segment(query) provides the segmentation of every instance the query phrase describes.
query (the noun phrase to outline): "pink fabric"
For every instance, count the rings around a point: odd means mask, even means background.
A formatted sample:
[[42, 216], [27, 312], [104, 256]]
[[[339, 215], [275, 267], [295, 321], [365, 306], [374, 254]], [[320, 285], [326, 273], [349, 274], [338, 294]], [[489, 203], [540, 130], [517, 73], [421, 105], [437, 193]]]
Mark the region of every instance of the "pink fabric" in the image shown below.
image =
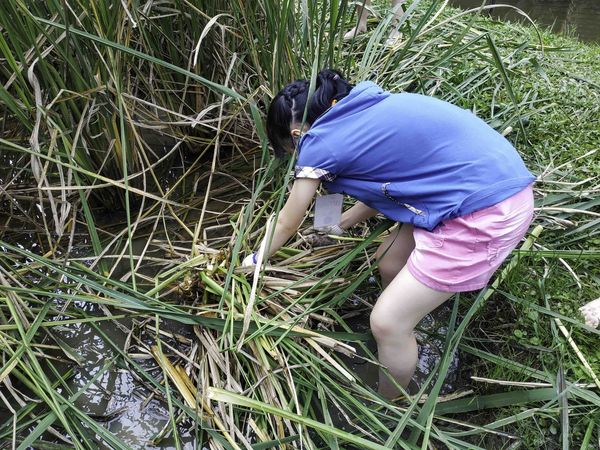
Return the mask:
[[531, 185], [522, 191], [495, 205], [458, 218], [446, 221], [431, 232], [415, 227], [413, 232], [415, 243], [415, 247], [408, 260], [407, 267], [411, 274], [426, 286], [439, 291], [458, 292], [477, 290], [486, 286], [494, 272], [518, 244], [527, 232], [533, 217], [533, 192]]

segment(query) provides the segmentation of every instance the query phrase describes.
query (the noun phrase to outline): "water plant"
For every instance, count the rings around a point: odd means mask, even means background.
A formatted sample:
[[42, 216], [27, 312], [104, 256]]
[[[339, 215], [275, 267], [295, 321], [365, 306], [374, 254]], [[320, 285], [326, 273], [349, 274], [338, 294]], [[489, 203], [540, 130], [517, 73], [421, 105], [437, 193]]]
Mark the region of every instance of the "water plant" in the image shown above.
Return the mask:
[[[0, 284], [1, 400], [0, 446], [22, 448], [122, 448], [208, 445], [212, 448], [504, 448], [536, 444], [550, 437], [565, 447], [591, 448], [598, 439], [599, 418], [597, 331], [585, 325], [576, 312], [583, 299], [597, 298], [599, 281], [593, 270], [598, 260], [598, 149], [599, 78], [582, 75], [579, 68], [597, 64], [598, 49], [569, 50], [574, 44], [519, 25], [495, 25], [439, 1], [412, 1], [400, 21], [401, 39], [389, 47], [384, 44], [393, 21], [381, 4], [367, 34], [345, 43], [341, 37], [354, 19], [352, 2], [303, 2], [180, 0], [160, 2], [90, 2], [14, 0], [0, 8], [0, 96], [2, 112], [0, 182]], [[539, 178], [537, 226], [488, 290], [452, 300], [442, 357], [417, 394], [392, 404], [379, 397], [373, 386], [356, 375], [347, 357], [375, 366], [367, 333], [353, 331], [348, 317], [368, 314], [375, 263], [365, 257], [390, 224], [376, 219], [329, 246], [313, 248], [301, 234], [279, 253], [271, 266], [249, 273], [237, 268], [241, 256], [262, 238], [262, 226], [283, 204], [291, 161], [276, 163], [270, 159], [261, 118], [264, 106], [279, 87], [293, 78], [313, 78], [318, 68], [338, 66], [354, 80], [372, 79], [392, 90], [409, 90], [437, 96], [473, 110], [514, 141]], [[146, 400], [157, 399], [169, 414], [162, 429], [142, 442], [110, 429], [119, 409], [91, 407], [93, 391], [114, 399], [107, 384], [119, 371], [127, 371]], [[464, 362], [459, 390], [447, 396], [440, 393], [454, 350]], [[69, 336], [87, 329], [105, 346], [99, 362]], [[573, 56], [592, 55], [582, 66]]]

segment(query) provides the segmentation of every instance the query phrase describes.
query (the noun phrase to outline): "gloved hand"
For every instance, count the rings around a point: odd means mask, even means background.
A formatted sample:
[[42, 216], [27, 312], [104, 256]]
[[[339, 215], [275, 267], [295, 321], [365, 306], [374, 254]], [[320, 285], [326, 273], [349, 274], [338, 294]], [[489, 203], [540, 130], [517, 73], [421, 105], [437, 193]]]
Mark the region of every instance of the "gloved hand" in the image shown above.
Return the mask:
[[315, 228], [311, 227], [307, 229], [302, 233], [305, 237], [306, 241], [313, 247], [319, 247], [331, 245], [335, 244], [337, 242], [328, 236], [332, 235], [339, 236], [343, 235], [346, 231], [338, 225], [330, 225], [330, 226]]
[[257, 261], [257, 254], [258, 253], [254, 252], [245, 257], [242, 261], [241, 263], [241, 267], [251, 267], [256, 265]]
[[311, 227], [305, 230], [303, 234], [307, 235], [316, 233], [320, 234], [341, 236], [347, 231], [338, 224], [335, 225], [331, 225], [317, 228]]

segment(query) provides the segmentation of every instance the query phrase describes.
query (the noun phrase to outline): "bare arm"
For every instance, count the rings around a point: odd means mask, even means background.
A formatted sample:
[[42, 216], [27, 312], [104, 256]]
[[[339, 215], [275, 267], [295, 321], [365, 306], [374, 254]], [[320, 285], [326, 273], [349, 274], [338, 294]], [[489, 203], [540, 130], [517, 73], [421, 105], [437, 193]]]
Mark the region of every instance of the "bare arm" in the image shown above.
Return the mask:
[[363, 221], [378, 214], [378, 211], [368, 206], [361, 202], [357, 202], [356, 204], [344, 212], [341, 219], [340, 223], [340, 227], [345, 230], [350, 228], [358, 223]]
[[300, 178], [295, 180], [288, 199], [279, 214], [272, 240], [265, 258], [267, 258], [274, 254], [298, 229], [321, 181], [317, 179]]

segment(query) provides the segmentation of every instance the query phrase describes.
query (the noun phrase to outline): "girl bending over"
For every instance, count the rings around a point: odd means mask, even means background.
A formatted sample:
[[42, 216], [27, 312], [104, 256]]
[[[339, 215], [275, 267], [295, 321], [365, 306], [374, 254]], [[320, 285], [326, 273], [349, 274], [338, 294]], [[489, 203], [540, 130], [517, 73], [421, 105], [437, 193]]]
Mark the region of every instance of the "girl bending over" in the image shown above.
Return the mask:
[[[321, 182], [330, 193], [344, 193], [359, 201], [343, 214], [337, 230], [345, 230], [379, 212], [400, 224], [381, 244], [375, 255], [379, 260], [379, 270], [384, 288], [370, 315], [371, 329], [377, 343], [379, 360], [403, 387], [407, 387], [415, 370], [418, 355], [414, 328], [421, 319], [456, 293], [484, 288], [494, 272], [527, 232], [533, 215], [532, 175], [527, 169], [514, 147], [501, 135], [469, 111], [429, 96], [407, 93], [389, 93], [368, 80], [352, 86], [337, 71], [323, 70], [318, 76], [314, 95], [308, 100], [309, 81], [301, 80], [289, 84], [275, 96], [268, 111], [267, 128], [269, 138], [277, 157], [293, 151], [299, 137], [295, 180], [288, 199], [280, 213], [266, 258], [276, 252], [297, 230]], [[380, 374], [379, 392], [384, 396], [393, 397], [399, 393], [385, 374]], [[255, 262], [255, 254], [244, 259], [244, 266]], [[306, 108], [307, 118], [303, 128], [301, 123]]]

